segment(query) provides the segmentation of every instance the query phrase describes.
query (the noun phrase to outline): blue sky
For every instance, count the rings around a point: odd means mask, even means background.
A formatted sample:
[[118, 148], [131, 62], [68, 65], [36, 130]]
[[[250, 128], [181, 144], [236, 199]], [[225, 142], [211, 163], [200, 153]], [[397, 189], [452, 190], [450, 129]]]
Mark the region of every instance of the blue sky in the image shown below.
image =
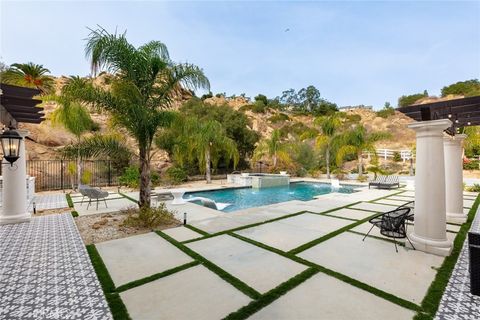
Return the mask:
[[33, 61], [49, 68], [54, 75], [89, 75], [89, 65], [84, 55], [84, 46], [89, 27], [100, 25], [111, 31], [126, 29], [129, 40], [137, 46], [151, 40], [160, 40], [167, 45], [174, 61], [194, 63], [202, 67], [210, 80], [213, 92], [225, 92], [229, 95], [246, 93], [249, 97], [261, 92], [272, 98], [289, 88], [297, 89], [311, 85], [317, 86], [323, 97], [341, 106], [361, 104], [372, 105], [379, 109], [388, 100], [395, 106], [399, 95], [427, 91], [436, 96], [444, 85], [459, 81], [480, 77], [480, 1], [462, 2], [428, 1], [406, 2], [367, 2], [363, 1], [345, 2], [199, 2], [131, 2], [121, 1], [98, 2], [44, 1], [26, 2], [1, 1], [1, 28], [0, 57], [6, 63]]

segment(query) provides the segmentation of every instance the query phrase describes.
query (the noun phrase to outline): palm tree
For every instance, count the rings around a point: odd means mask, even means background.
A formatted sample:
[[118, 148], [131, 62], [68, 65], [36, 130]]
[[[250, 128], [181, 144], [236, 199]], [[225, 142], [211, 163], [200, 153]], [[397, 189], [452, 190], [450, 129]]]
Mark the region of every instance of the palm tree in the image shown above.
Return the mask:
[[253, 156], [252, 160], [257, 161], [265, 157], [269, 157], [272, 162], [272, 167], [274, 170], [277, 166], [279, 160], [285, 163], [289, 163], [292, 161], [287, 149], [288, 149], [288, 145], [281, 141], [281, 134], [279, 129], [273, 130], [270, 139], [263, 139], [256, 148]]
[[355, 154], [357, 158], [358, 170], [359, 177], [363, 176], [363, 160], [362, 155], [364, 151], [369, 151], [373, 153], [374, 157], [376, 157], [375, 142], [386, 139], [390, 137], [390, 133], [380, 132], [376, 132], [368, 133], [366, 129], [363, 125], [359, 124], [354, 127], [354, 128], [347, 132], [342, 136], [343, 146], [340, 147], [337, 153], [336, 160], [338, 166], [340, 166], [344, 159], [346, 155], [351, 154]]
[[139, 47], [135, 47], [127, 41], [125, 33], [121, 34], [110, 34], [104, 29], [100, 28], [91, 32], [87, 40], [86, 55], [90, 58], [93, 75], [100, 71], [107, 71], [113, 75], [111, 84], [109, 89], [96, 86], [91, 82], [69, 87], [67, 91], [70, 97], [95, 106], [110, 113], [116, 125], [122, 127], [135, 139], [137, 144], [140, 168], [140, 189], [139, 206], [144, 207], [150, 206], [150, 194], [151, 178], [150, 169], [152, 142], [159, 128], [168, 126], [174, 118], [174, 114], [166, 109], [171, 107], [178, 94], [182, 92], [183, 88], [193, 90], [200, 88], [209, 89], [209, 82], [201, 69], [191, 64], [176, 64], [170, 60], [167, 48], [164, 44], [158, 41], [151, 41]]
[[321, 134], [317, 136], [316, 141], [316, 147], [321, 150], [325, 151], [325, 155], [327, 179], [331, 179], [330, 172], [330, 153], [333, 145], [338, 135], [338, 130], [341, 124], [340, 118], [335, 114], [328, 116], [320, 117], [315, 120], [315, 124], [319, 125], [321, 129]]
[[17, 63], [11, 65], [6, 71], [1, 74], [2, 82], [9, 84], [33, 88], [39, 89], [43, 94], [52, 92], [54, 88], [54, 80], [52, 76], [46, 74], [51, 72], [42, 65], [35, 64], [31, 62], [23, 64]]
[[235, 168], [239, 160], [239, 154], [236, 143], [228, 137], [226, 132], [222, 125], [217, 121], [213, 120], [206, 120], [202, 121], [196, 118], [190, 118], [185, 121], [183, 126], [184, 130], [182, 136], [181, 141], [174, 146], [174, 156], [181, 164], [185, 155], [188, 155], [189, 161], [198, 160], [200, 171], [206, 174], [207, 183], [211, 183], [211, 167], [217, 167], [219, 159], [223, 157], [227, 161], [232, 160]]
[[[80, 144], [83, 135], [88, 132], [92, 131], [95, 125], [94, 121], [92, 119], [88, 110], [78, 102], [70, 101], [64, 96], [60, 95], [61, 96], [47, 96], [45, 100], [56, 101], [60, 106], [50, 114], [50, 120], [54, 126], [61, 126], [76, 137], [76, 145]], [[82, 172], [80, 149], [78, 151], [74, 158], [76, 158], [76, 165], [77, 183], [79, 184], [81, 180]], [[69, 81], [76, 81], [74, 78]], [[73, 181], [72, 182], [72, 188], [74, 188]]]

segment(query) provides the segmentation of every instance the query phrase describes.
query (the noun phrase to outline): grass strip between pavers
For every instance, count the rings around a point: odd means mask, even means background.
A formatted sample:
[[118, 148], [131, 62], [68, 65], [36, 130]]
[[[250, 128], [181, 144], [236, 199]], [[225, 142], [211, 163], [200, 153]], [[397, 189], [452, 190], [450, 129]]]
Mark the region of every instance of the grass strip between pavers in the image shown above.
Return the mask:
[[203, 236], [208, 236], [209, 234], [209, 233], [195, 227], [187, 223], [188, 224], [182, 225], [185, 227], [193, 231], [202, 235]]
[[374, 213], [372, 215], [361, 220], [359, 220], [325, 235], [319, 238], [306, 243], [300, 246], [289, 251], [289, 253], [293, 254], [297, 254], [317, 245], [318, 244], [338, 235], [344, 232], [362, 224], [368, 221], [373, 217], [379, 214], [380, 213]]
[[106, 299], [113, 317], [116, 320], [126, 320], [131, 319], [125, 306], [118, 293], [114, 292], [115, 286], [113, 281], [104, 263], [95, 246], [96, 245], [91, 244], [86, 246], [87, 251], [104, 293]]
[[71, 194], [66, 193], [68, 194], [65, 195], [67, 203], [69, 207], [70, 208], [74, 208], [74, 204], [72, 199], [70, 195]]
[[286, 293], [299, 285], [314, 275], [319, 271], [313, 268], [309, 268], [271, 290], [266, 293], [256, 300], [252, 301], [247, 305], [232, 313], [225, 317], [224, 320], [241, 320], [247, 318], [259, 310], [263, 308], [271, 303]]
[[430, 286], [421, 304], [422, 308], [422, 312], [418, 312], [414, 319], [415, 320], [420, 320], [433, 319], [437, 311], [444, 292], [447, 286], [462, 249], [473, 220], [480, 202], [480, 194], [469, 212], [467, 221], [460, 229], [454, 241], [452, 252], [444, 261], [440, 268], [439, 268], [434, 280]]
[[121, 192], [118, 192], [118, 194], [122, 196], [122, 197], [127, 199], [133, 202], [138, 205], [138, 200], [135, 199]]
[[259, 298], [262, 295], [257, 291], [239, 279], [224, 270], [202, 256], [181, 243], [172, 238], [161, 231], [156, 231], [157, 234], [200, 263], [208, 269], [213, 272], [221, 278], [229, 283], [243, 293], [253, 299]]
[[269, 220], [264, 221], [243, 226], [218, 232], [216, 233], [209, 234], [203, 237], [193, 239], [181, 242], [184, 244], [203, 240], [209, 238], [214, 237], [232, 232], [238, 231], [265, 224], [270, 223], [303, 214], [309, 212], [307, 211], [302, 211], [295, 213], [276, 218]]
[[304, 259], [289, 252], [286, 252], [255, 241], [233, 233], [230, 235], [256, 246], [278, 254], [296, 262], [302, 264], [326, 274], [351, 285], [375, 295], [379, 297], [401, 306], [414, 311], [419, 311], [420, 307], [412, 302], [405, 300], [394, 295], [374, 287], [345, 275], [332, 270]]
[[389, 197], [398, 195], [404, 192], [407, 192], [404, 190], [400, 190], [400, 191], [395, 193], [384, 196], [368, 201], [364, 201], [364, 202], [373, 203], [375, 201], [376, 201], [387, 198]]
[[[344, 206], [338, 207], [333, 208], [319, 213], [306, 210], [301, 211], [291, 214], [260, 222], [247, 225], [210, 234], [202, 231], [207, 234], [203, 237], [192, 239], [181, 242], [185, 244], [187, 243], [199, 241], [209, 238], [242, 230], [266, 224], [290, 218], [299, 215], [307, 213], [315, 214], [320, 215], [326, 215], [331, 212], [339, 210], [354, 205], [361, 203], [361, 200]], [[194, 227], [186, 225], [194, 231], [200, 230]], [[351, 220], [351, 219], [340, 217], [334, 217], [339, 219]], [[366, 210], [370, 213], [371, 211]], [[351, 221], [356, 221], [355, 219]]]
[[198, 261], [192, 261], [192, 262], [181, 265], [176, 267], [144, 278], [130, 282], [120, 286], [115, 289], [116, 292], [122, 292], [128, 290], [132, 288], [137, 287], [142, 285], [159, 279], [181, 271], [198, 265], [201, 263]]

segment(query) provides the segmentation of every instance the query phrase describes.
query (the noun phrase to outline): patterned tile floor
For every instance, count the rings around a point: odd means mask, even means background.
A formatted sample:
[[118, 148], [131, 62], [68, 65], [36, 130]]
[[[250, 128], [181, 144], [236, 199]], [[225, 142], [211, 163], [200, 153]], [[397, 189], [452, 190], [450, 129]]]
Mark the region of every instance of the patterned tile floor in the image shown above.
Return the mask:
[[66, 200], [66, 197], [64, 193], [60, 193], [56, 194], [35, 195], [34, 199], [30, 203], [28, 209], [29, 211], [33, 211], [33, 202], [35, 202], [36, 208], [38, 210], [46, 210], [53, 209], [68, 208], [68, 204]]
[[[469, 261], [468, 238], [464, 244], [458, 260], [441, 301], [436, 315], [435, 320], [469, 320], [480, 319], [480, 296], [471, 295], [470, 290]], [[476, 231], [479, 227], [478, 225], [480, 222], [480, 209], [477, 210], [476, 217], [472, 226]]]
[[71, 215], [67, 213], [32, 218], [31, 222], [0, 226], [0, 319], [5, 320], [61, 319], [108, 320], [112, 319], [107, 303], [84, 246]]

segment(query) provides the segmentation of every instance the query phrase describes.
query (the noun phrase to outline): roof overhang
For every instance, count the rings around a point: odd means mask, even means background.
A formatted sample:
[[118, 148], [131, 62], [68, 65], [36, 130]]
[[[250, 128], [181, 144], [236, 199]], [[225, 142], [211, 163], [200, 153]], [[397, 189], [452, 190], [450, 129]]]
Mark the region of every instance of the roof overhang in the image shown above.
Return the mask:
[[425, 121], [443, 119], [450, 119], [453, 123], [452, 127], [446, 130], [448, 134], [455, 135], [458, 128], [470, 126], [476, 126], [480, 125], [480, 96], [473, 96], [475, 97], [470, 97], [422, 104], [412, 105], [396, 109], [409, 117], [417, 121]]
[[40, 123], [45, 120], [43, 110], [43, 108], [36, 106], [42, 102], [42, 100], [32, 98], [40, 93], [39, 89], [28, 88], [0, 83], [0, 103], [1, 107], [0, 114], [0, 120], [4, 125], [16, 127], [18, 122], [27, 123]]

